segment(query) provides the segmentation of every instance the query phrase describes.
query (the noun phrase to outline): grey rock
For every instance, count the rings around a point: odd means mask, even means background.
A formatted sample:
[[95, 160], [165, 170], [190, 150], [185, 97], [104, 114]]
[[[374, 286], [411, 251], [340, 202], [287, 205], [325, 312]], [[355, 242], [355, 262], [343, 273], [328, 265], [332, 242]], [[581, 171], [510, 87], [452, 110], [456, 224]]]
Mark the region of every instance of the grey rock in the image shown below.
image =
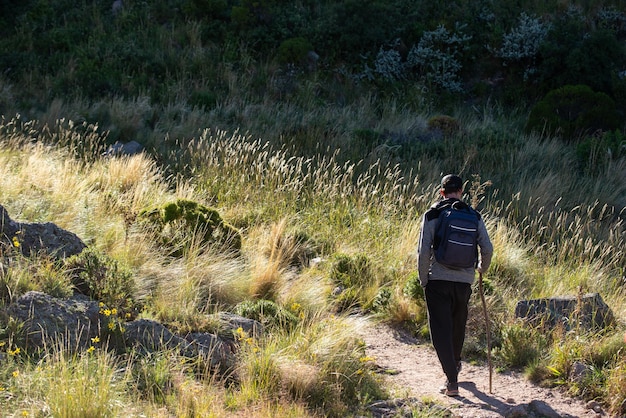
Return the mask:
[[42, 292], [30, 291], [16, 299], [7, 309], [7, 314], [24, 324], [24, 346], [30, 349], [38, 350], [58, 344], [62, 344], [62, 347], [72, 350], [77, 350], [91, 346], [91, 338], [99, 335], [100, 327], [100, 319], [98, 303], [82, 296], [76, 296], [66, 300], [55, 298]]
[[234, 333], [239, 327], [249, 336], [256, 338], [260, 338], [264, 332], [264, 327], [260, 322], [234, 314], [226, 312], [219, 312], [218, 317], [221, 328], [225, 328], [229, 332]]
[[4, 207], [0, 205], [0, 241], [4, 246], [13, 247], [15, 238], [19, 243], [19, 251], [26, 257], [39, 253], [44, 253], [55, 258], [65, 258], [80, 253], [87, 245], [75, 234], [65, 230], [50, 222], [44, 223], [20, 223], [12, 220]]
[[569, 378], [572, 382], [576, 382], [581, 383], [591, 372], [589, 367], [583, 363], [579, 361], [575, 361], [572, 365], [569, 374]]
[[576, 297], [558, 297], [528, 300], [523, 300], [518, 302], [515, 310], [515, 316], [519, 318], [523, 318], [535, 324], [543, 324], [553, 328], [558, 324], [562, 324], [569, 330], [581, 327], [585, 329], [604, 328], [614, 323], [615, 318], [610, 308], [598, 293], [591, 293]]
[[130, 156], [134, 155], [139, 154], [144, 151], [144, 146], [136, 141], [130, 141], [126, 143], [116, 142], [108, 148], [108, 150], [103, 153], [103, 156]]
[[561, 418], [560, 414], [549, 406], [545, 401], [534, 400], [530, 402], [528, 407], [529, 411], [535, 415], [544, 418]]
[[133, 348], [138, 352], [142, 354], [146, 354], [151, 352], [173, 350], [184, 356], [193, 357], [195, 353], [192, 344], [173, 333], [162, 324], [156, 321], [145, 319], [141, 319], [127, 323], [124, 329], [124, 341], [127, 346]]
[[193, 347], [197, 350], [198, 354], [208, 360], [210, 365], [215, 368], [219, 368], [223, 370], [232, 368], [235, 363], [235, 356], [233, 351], [230, 346], [226, 344], [216, 335], [209, 333], [191, 333], [186, 338], [187, 341], [191, 343]]
[[529, 417], [529, 415], [525, 405], [517, 405], [512, 407], [503, 415], [507, 418], [524, 418]]

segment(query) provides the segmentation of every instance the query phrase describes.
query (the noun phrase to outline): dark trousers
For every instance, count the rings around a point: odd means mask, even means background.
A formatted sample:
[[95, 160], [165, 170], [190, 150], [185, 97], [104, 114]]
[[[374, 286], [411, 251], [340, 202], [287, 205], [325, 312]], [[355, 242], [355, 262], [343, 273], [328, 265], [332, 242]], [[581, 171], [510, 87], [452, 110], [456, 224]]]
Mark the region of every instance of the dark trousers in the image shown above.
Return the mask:
[[450, 383], [457, 383], [458, 379], [457, 365], [461, 358], [461, 354], [465, 336], [465, 331], [468, 314], [468, 305], [472, 291], [470, 284], [440, 280], [430, 280], [427, 285], [425, 291], [431, 339], [446, 377]]

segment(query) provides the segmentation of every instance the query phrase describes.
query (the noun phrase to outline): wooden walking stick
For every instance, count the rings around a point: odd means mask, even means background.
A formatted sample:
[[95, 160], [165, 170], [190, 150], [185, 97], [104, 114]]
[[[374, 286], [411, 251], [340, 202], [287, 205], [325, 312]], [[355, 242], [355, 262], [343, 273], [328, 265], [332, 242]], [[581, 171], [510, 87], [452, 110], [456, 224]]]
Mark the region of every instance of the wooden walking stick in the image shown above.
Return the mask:
[[490, 322], [488, 314], [486, 302], [484, 294], [483, 285], [483, 280], [482, 273], [479, 273], [479, 289], [483, 307], [484, 314], [486, 325], [487, 349], [487, 355], [489, 371], [489, 394], [493, 393], [492, 390], [492, 378], [493, 370], [491, 358], [491, 349], [490, 326]]

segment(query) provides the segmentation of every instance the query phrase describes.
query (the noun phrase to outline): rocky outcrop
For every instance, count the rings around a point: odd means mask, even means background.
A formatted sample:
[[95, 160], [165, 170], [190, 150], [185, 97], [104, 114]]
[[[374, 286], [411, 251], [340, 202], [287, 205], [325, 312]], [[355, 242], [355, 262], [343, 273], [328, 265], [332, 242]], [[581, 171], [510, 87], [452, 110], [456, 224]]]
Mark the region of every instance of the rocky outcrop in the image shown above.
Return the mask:
[[81, 295], [65, 300], [55, 298], [42, 292], [30, 291], [16, 299], [7, 309], [7, 314], [23, 324], [22, 333], [22, 344], [30, 351], [36, 351], [61, 343], [62, 347], [74, 350], [86, 348], [91, 344], [91, 339], [99, 334], [101, 328], [98, 303]]
[[[8, 306], [7, 314], [23, 325], [23, 337], [20, 343], [28, 352], [35, 352], [55, 345], [72, 350], [83, 350], [93, 345], [93, 340], [96, 336], [105, 344], [106, 329], [112, 318], [105, 315], [99, 303], [81, 295], [66, 299], [60, 299], [41, 292], [31, 291], [21, 296]], [[227, 327], [220, 332], [229, 337], [225, 339], [215, 334], [203, 332], [193, 332], [183, 336], [177, 335], [169, 330], [166, 326], [154, 320], [140, 319], [123, 323], [121, 329], [121, 340], [114, 343], [121, 344], [123, 348], [130, 348], [140, 354], [162, 351], [173, 351], [180, 355], [192, 358], [200, 357], [213, 367], [223, 370], [231, 368], [235, 361], [236, 338], [232, 337], [237, 333], [237, 329], [245, 327], [252, 334], [259, 336], [263, 326], [258, 322], [231, 314], [224, 314], [222, 326]]]
[[23, 255], [28, 256], [34, 254], [43, 253], [55, 258], [64, 258], [80, 253], [86, 246], [80, 238], [75, 234], [65, 230], [50, 222], [44, 223], [20, 223], [11, 219], [4, 207], [0, 205], [0, 244], [6, 248], [13, 248], [20, 251]]
[[598, 293], [590, 293], [576, 297], [558, 297], [528, 300], [523, 300], [518, 302], [515, 310], [515, 316], [519, 318], [523, 318], [536, 325], [545, 325], [551, 328], [561, 323], [568, 330], [580, 327], [584, 329], [602, 329], [614, 323], [615, 318], [610, 308]]

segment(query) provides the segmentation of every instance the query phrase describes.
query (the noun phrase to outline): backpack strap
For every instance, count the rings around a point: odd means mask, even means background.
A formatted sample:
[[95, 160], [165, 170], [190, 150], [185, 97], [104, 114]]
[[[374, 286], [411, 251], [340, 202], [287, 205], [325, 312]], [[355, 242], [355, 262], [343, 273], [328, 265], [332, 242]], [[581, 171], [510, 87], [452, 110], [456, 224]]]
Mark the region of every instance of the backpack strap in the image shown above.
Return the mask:
[[430, 221], [434, 219], [437, 219], [442, 211], [452, 206], [452, 204], [455, 202], [447, 199], [445, 200], [441, 200], [431, 206], [425, 215], [427, 220]]

